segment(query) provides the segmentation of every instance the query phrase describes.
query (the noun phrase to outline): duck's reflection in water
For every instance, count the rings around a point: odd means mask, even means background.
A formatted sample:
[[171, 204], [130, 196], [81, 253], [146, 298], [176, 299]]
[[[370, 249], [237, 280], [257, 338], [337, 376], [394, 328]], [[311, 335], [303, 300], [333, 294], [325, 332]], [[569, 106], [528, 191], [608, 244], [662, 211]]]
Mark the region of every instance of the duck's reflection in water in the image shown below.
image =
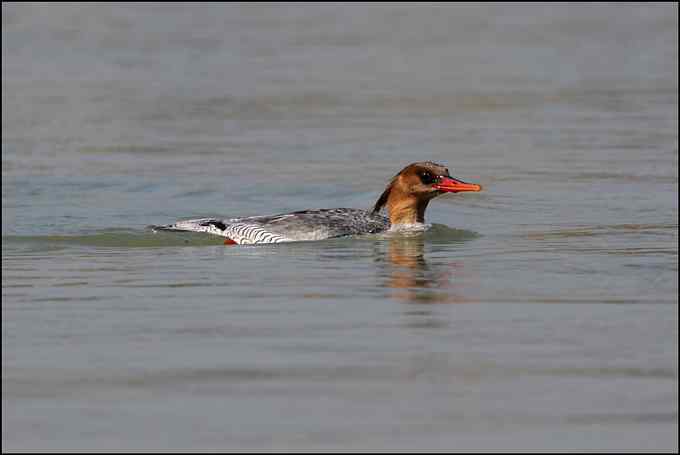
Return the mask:
[[463, 264], [459, 261], [451, 261], [444, 264], [429, 264], [425, 258], [425, 241], [422, 234], [395, 237], [388, 240], [384, 275], [385, 279], [384, 286], [390, 290], [389, 295], [394, 298], [414, 303], [461, 303], [469, 301], [462, 294], [456, 283], [456, 276], [461, 274], [463, 270]]

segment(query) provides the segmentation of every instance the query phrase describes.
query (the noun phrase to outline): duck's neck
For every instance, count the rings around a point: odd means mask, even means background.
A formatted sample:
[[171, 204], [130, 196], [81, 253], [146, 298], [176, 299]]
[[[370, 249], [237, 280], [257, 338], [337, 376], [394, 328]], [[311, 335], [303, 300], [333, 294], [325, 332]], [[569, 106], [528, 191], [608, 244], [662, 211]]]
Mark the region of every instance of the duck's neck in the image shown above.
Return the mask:
[[419, 223], [424, 223], [424, 219], [425, 211], [429, 202], [428, 198], [418, 198], [410, 194], [403, 193], [399, 188], [393, 188], [390, 192], [386, 205], [387, 210], [391, 225], [409, 225]]

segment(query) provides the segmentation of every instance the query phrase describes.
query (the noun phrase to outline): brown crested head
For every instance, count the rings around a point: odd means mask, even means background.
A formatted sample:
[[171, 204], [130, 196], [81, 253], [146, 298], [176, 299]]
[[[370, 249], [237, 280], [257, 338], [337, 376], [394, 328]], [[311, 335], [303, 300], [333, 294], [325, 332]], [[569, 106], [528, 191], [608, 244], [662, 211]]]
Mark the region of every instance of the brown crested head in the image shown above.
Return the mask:
[[446, 192], [481, 191], [481, 185], [466, 183], [451, 177], [447, 168], [439, 164], [427, 161], [413, 163], [407, 166], [396, 175], [391, 180], [373, 208], [374, 213], [379, 212], [383, 206], [387, 207], [388, 215], [392, 224], [404, 224], [423, 223], [425, 210], [430, 200]]

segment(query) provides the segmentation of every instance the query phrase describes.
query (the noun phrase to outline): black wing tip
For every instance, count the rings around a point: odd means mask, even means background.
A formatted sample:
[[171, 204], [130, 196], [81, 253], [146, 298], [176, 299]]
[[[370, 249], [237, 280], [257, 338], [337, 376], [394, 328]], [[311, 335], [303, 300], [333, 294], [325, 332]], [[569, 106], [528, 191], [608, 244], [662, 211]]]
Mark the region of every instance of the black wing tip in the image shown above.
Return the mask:
[[201, 226], [213, 226], [222, 231], [226, 230], [227, 227], [226, 224], [220, 221], [214, 220], [211, 220], [201, 223]]

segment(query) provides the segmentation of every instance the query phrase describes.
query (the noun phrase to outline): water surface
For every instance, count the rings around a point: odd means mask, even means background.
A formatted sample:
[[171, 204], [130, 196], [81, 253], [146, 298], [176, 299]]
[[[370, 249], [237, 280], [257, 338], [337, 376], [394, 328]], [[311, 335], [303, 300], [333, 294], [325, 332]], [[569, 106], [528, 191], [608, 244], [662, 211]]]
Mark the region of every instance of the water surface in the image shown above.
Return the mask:
[[[2, 4], [2, 450], [469, 450], [678, 451], [678, 5], [472, 5], [431, 7], [36, 6]], [[392, 174], [418, 159], [442, 162], [461, 179], [482, 183], [485, 192], [442, 196], [429, 205], [427, 233], [225, 248], [220, 239], [200, 234], [152, 233], [145, 226], [194, 217], [256, 215], [319, 207], [371, 207]]]

